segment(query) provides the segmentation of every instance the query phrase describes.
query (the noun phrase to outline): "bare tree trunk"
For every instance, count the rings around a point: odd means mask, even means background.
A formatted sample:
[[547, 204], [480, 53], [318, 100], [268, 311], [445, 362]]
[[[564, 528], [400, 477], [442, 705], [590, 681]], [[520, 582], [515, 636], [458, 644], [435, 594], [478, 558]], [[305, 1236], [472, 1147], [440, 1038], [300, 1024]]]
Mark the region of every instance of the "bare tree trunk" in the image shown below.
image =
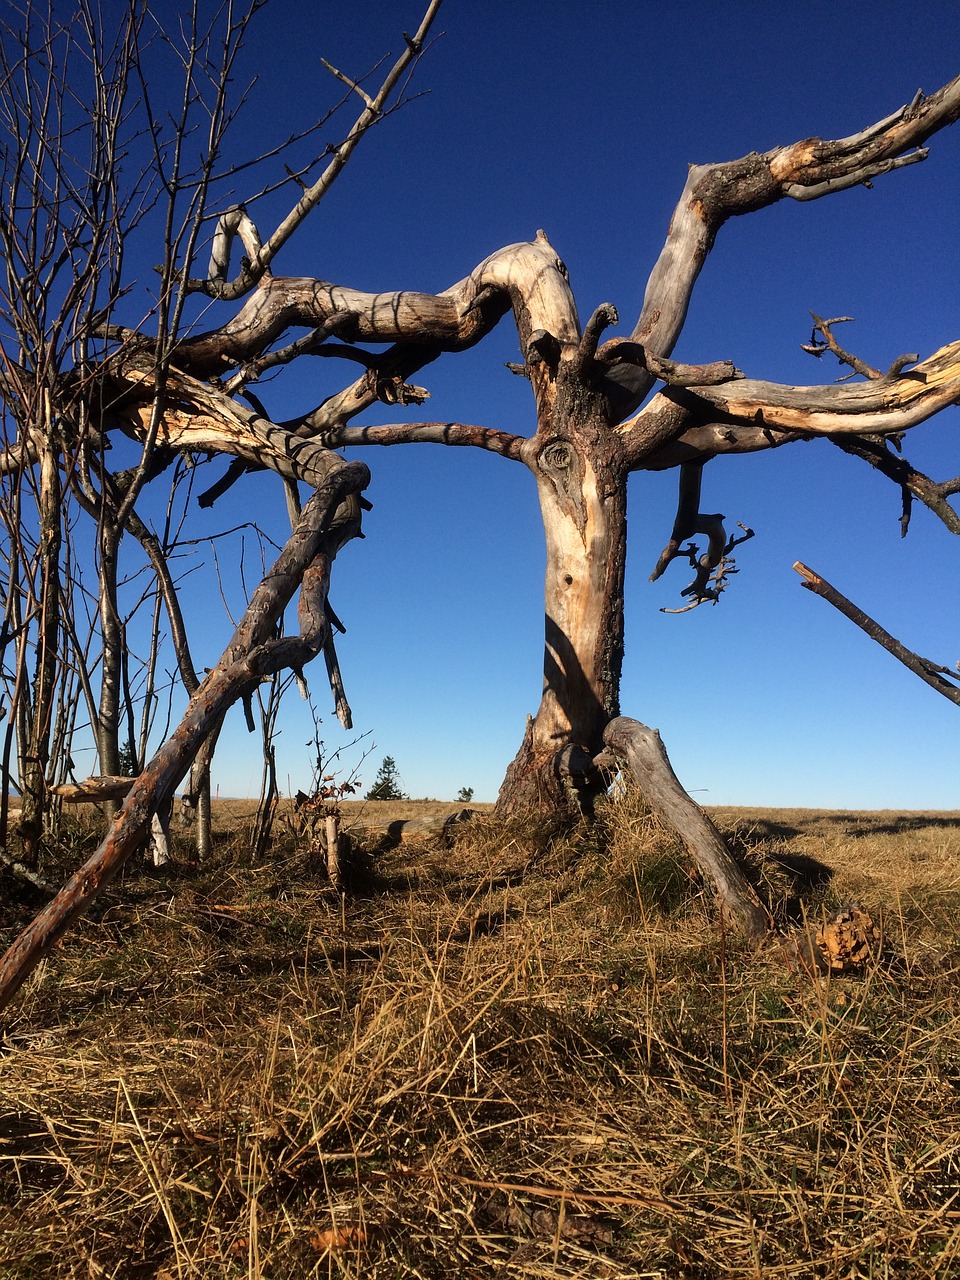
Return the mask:
[[626, 478], [617, 438], [609, 429], [595, 398], [583, 413], [583, 394], [571, 397], [574, 410], [568, 415], [566, 429], [541, 442], [531, 463], [536, 475], [546, 543], [544, 684], [539, 710], [529, 721], [521, 749], [510, 766], [498, 797], [497, 812], [503, 815], [529, 810], [588, 807], [600, 784], [592, 759], [601, 751], [606, 723], [619, 713], [619, 690], [623, 653], [623, 601], [626, 542]]
[[213, 850], [211, 779], [210, 759], [219, 736], [219, 725], [211, 740], [207, 759], [197, 778], [195, 843], [197, 862], [202, 865], [210, 860]]
[[264, 772], [262, 780], [261, 795], [250, 843], [251, 853], [254, 860], [259, 861], [264, 857], [269, 846], [274, 824], [279, 797], [276, 775], [276, 761], [275, 748], [271, 743], [265, 747]]
[[202, 865], [210, 859], [213, 845], [211, 795], [211, 764], [217, 745], [222, 724], [218, 723], [212, 727], [206, 739], [199, 749], [191, 767], [188, 786], [181, 799], [179, 818], [182, 825], [187, 826], [192, 821], [194, 828], [195, 853], [198, 864]]
[[151, 820], [149, 845], [153, 866], [160, 868], [170, 863], [169, 834], [169, 827], [172, 802], [168, 799], [153, 815]]
[[[101, 687], [98, 714], [98, 751], [101, 774], [114, 775], [120, 774], [120, 754], [119, 733], [121, 702], [121, 678], [123, 631], [119, 614], [117, 592], [118, 559], [121, 533], [104, 501], [101, 510], [100, 553], [100, 615], [102, 644]], [[111, 819], [115, 811], [111, 802], [107, 804], [107, 817]]]
[[332, 886], [338, 890], [341, 886], [341, 860], [340, 855], [342, 838], [339, 828], [339, 817], [335, 814], [328, 814], [324, 820], [324, 827], [326, 850], [326, 863], [328, 875]]
[[19, 828], [24, 864], [36, 868], [39, 864], [39, 844], [43, 830], [46, 807], [46, 787], [58, 661], [61, 602], [60, 571], [61, 527], [61, 487], [58, 461], [48, 424], [48, 437], [41, 462], [39, 507], [40, 535], [40, 568], [39, 633], [36, 653], [29, 741], [21, 753], [22, 769], [20, 782], [22, 801]]
[[[0, 845], [7, 849], [11, 794], [14, 788], [19, 788], [19, 779], [22, 775], [19, 756], [22, 693], [25, 665], [25, 636], [19, 635], [22, 599], [20, 589], [19, 526], [12, 522], [8, 527], [10, 533], [7, 570], [6, 595], [1, 626], [4, 639], [0, 657], [6, 658], [8, 649], [15, 638], [14, 678], [9, 693], [8, 703], [4, 708], [6, 719], [0, 768]], [[16, 783], [11, 763], [16, 749], [18, 767]], [[16, 511], [16, 504], [12, 502], [11, 507]]]
[[212, 727], [207, 739], [200, 747], [191, 767], [189, 781], [180, 801], [178, 822], [184, 827], [194, 825], [194, 846], [197, 863], [202, 865], [209, 860], [212, 853], [212, 811], [211, 804], [210, 765], [218, 741], [221, 724]]

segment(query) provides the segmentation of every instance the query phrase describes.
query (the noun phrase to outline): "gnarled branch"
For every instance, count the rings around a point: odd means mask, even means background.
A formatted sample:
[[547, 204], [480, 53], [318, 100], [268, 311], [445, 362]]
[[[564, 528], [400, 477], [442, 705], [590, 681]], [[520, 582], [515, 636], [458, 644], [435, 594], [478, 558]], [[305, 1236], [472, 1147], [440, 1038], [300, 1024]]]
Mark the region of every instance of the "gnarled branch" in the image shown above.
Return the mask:
[[[920, 96], [886, 118], [849, 137], [831, 141], [811, 138], [729, 162], [691, 166], [683, 192], [673, 214], [664, 247], [649, 277], [641, 312], [631, 338], [662, 356], [669, 356], [681, 332], [693, 288], [721, 227], [730, 217], [749, 213], [784, 199], [811, 200], [860, 184], [868, 185], [874, 177], [927, 157], [922, 145], [931, 135], [960, 118], [960, 76], [929, 97]], [[652, 372], [639, 372], [632, 386], [636, 406], [656, 381]]]
[[[664, 548], [650, 577], [650, 582], [659, 579], [673, 560], [679, 557], [686, 558], [695, 571], [694, 580], [680, 593], [684, 597], [690, 597], [691, 603], [679, 609], [661, 609], [668, 613], [686, 612], [706, 602], [716, 603], [725, 586], [726, 578], [736, 573], [730, 553], [736, 546], [754, 536], [753, 531], [740, 524], [744, 536], [727, 538], [723, 514], [704, 514], [699, 511], [703, 464], [701, 460], [684, 463], [680, 468], [678, 507], [670, 539]], [[707, 550], [702, 554], [693, 543], [685, 548], [681, 544], [699, 534], [706, 534], [708, 539]]]
[[522, 436], [491, 428], [455, 422], [428, 422], [403, 424], [345, 427], [324, 437], [332, 444], [338, 446], [377, 445], [386, 446], [404, 443], [426, 443], [478, 447], [510, 458], [519, 459], [526, 439]]
[[468, 276], [438, 295], [412, 291], [366, 293], [313, 278], [268, 277], [226, 325], [181, 343], [176, 356], [178, 367], [197, 376], [206, 376], [258, 360], [281, 334], [290, 327], [303, 326], [319, 331], [343, 314], [350, 315], [350, 336], [354, 341], [412, 343], [441, 350], [462, 350], [477, 342], [513, 307], [524, 351], [537, 331], [552, 334], [563, 349], [578, 344], [580, 337], [576, 308], [564, 267], [542, 231], [536, 240], [504, 247], [479, 264]]

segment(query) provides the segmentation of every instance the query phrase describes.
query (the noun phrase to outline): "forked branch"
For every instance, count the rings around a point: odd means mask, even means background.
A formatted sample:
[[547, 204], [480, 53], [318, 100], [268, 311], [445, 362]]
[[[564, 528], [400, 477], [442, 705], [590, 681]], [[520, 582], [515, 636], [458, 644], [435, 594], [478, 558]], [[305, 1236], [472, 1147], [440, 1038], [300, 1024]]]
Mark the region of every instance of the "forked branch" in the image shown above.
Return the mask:
[[[328, 192], [347, 163], [359, 142], [380, 117], [391, 95], [403, 76], [419, 59], [428, 33], [443, 0], [431, 0], [414, 36], [405, 36], [405, 49], [385, 76], [376, 95], [362, 94], [365, 104], [343, 143], [336, 147], [332, 158], [318, 179], [304, 191], [299, 200], [262, 245], [258, 233], [241, 206], [227, 212], [218, 222], [207, 279], [189, 281], [188, 289], [230, 302], [242, 297], [263, 280], [277, 254]], [[238, 235], [247, 253], [234, 280], [227, 280], [232, 244]], [[353, 89], [358, 87], [351, 81], [346, 81]]]
[[[882, 120], [849, 137], [830, 141], [812, 138], [729, 162], [692, 166], [672, 219], [664, 247], [649, 277], [641, 312], [631, 338], [662, 357], [670, 355], [682, 329], [693, 288], [721, 227], [729, 218], [758, 210], [784, 199], [811, 200], [857, 185], [869, 185], [877, 176], [927, 158], [923, 144], [931, 135], [960, 118], [960, 76], [927, 98], [919, 93], [912, 102]], [[634, 405], [638, 404], [655, 383], [653, 372], [639, 372], [634, 383]]]

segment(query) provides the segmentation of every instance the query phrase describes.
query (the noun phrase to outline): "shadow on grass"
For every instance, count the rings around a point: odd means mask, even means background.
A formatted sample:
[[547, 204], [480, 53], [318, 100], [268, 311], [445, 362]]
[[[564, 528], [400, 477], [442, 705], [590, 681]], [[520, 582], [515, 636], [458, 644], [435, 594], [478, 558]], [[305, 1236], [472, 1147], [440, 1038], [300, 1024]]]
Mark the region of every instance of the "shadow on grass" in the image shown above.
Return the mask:
[[819, 820], [828, 825], [843, 827], [847, 835], [852, 839], [882, 835], [895, 835], [944, 828], [960, 831], [960, 817], [934, 814], [898, 815], [891, 818], [884, 814], [877, 814], [875, 818], [861, 814], [832, 813]]
[[759, 820], [725, 830], [722, 834], [729, 850], [745, 871], [761, 898], [777, 921], [794, 924], [802, 919], [811, 902], [823, 896], [834, 875], [834, 869], [816, 857], [783, 847], [801, 832], [789, 825], [769, 820]]

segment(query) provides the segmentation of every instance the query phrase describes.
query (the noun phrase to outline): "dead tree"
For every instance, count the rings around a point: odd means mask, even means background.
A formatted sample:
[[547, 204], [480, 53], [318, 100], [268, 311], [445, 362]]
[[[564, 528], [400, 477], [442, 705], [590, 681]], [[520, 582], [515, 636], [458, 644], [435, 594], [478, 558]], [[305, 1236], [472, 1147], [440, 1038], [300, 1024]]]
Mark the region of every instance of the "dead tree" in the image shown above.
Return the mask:
[[[731, 539], [721, 516], [700, 511], [701, 468], [718, 455], [757, 452], [821, 436], [868, 461], [958, 529], [948, 498], [958, 490], [893, 463], [888, 444], [960, 398], [960, 340], [921, 360], [909, 357], [857, 384], [796, 387], [745, 378], [729, 359], [694, 365], [671, 360], [699, 274], [726, 221], [788, 199], [804, 202], [831, 195], [927, 158], [926, 140], [960, 117], [960, 78], [845, 139], [810, 139], [726, 162], [691, 167], [635, 322], [621, 333], [617, 307], [603, 303], [582, 325], [566, 267], [545, 233], [496, 251], [439, 294], [408, 290], [368, 293], [323, 278], [277, 275], [280, 252], [316, 209], [369, 129], [381, 122], [421, 54], [441, 0], [431, 0], [419, 27], [373, 91], [334, 69], [346, 99], [361, 104], [352, 126], [300, 174], [289, 210], [270, 230], [257, 226], [245, 204], [218, 205], [217, 166], [229, 170], [221, 125], [239, 39], [224, 39], [209, 101], [214, 140], [188, 175], [178, 146], [157, 146], [152, 164], [167, 210], [156, 313], [134, 331], [113, 316], [126, 283], [102, 245], [91, 259], [88, 303], [71, 314], [70, 340], [42, 361], [30, 346], [46, 333], [8, 317], [0, 389], [10, 430], [0, 470], [17, 476], [58, 469], [71, 492], [91, 480], [100, 496], [101, 546], [133, 526], [137, 501], [147, 485], [179, 455], [230, 455], [234, 461], [202, 501], [209, 503], [252, 470], [264, 468], [322, 491], [342, 470], [341, 449], [429, 442], [486, 450], [527, 468], [535, 477], [546, 542], [545, 653], [541, 701], [500, 790], [499, 813], [562, 808], [587, 810], [608, 779], [601, 761], [609, 725], [619, 717], [628, 475], [637, 470], [679, 470], [678, 516], [654, 575], [679, 558], [694, 568], [686, 607], [716, 599], [730, 570]], [[507, 315], [516, 327], [521, 360], [512, 368], [529, 381], [537, 427], [528, 435], [462, 422], [411, 421], [407, 411], [429, 395], [414, 379], [432, 362], [478, 344]], [[148, 765], [127, 797], [120, 822], [140, 827], [167, 800], [173, 776], [189, 757], [208, 764], [225, 703], [205, 685], [192, 691], [188, 751], [177, 756], [176, 769]], [[320, 355], [325, 370], [344, 360], [355, 373], [291, 421], [274, 422], [256, 392], [258, 381], [293, 362]], [[119, 487], [103, 468], [107, 442], [122, 437], [140, 442], [141, 458]], [[189, 78], [211, 67], [195, 8], [183, 59]], [[735, 870], [714, 877], [725, 903], [750, 899]], [[377, 402], [396, 406], [404, 421], [366, 427], [361, 415]], [[344, 706], [328, 630], [320, 643], [339, 705]], [[133, 207], [108, 185], [118, 231]], [[205, 270], [197, 265], [209, 218], [214, 228]], [[312, 642], [283, 651], [295, 665], [318, 646]], [[734, 913], [750, 933], [757, 915], [752, 906]], [[267, 668], [257, 665], [229, 686], [236, 691]], [[28, 73], [38, 51], [24, 38], [22, 61]], [[112, 725], [115, 702], [105, 694], [100, 718]], [[64, 920], [84, 897], [71, 888]], [[132, 66], [142, 55], [131, 27]], [[115, 103], [95, 118], [116, 119]], [[82, 229], [90, 210], [72, 212]], [[357, 510], [344, 524], [356, 532]]]
[[[545, 234], [495, 253], [439, 295], [410, 292], [366, 294], [318, 280], [277, 277], [270, 272], [278, 233], [264, 240], [241, 209], [222, 218], [210, 272], [190, 287], [213, 298], [247, 298], [237, 313], [220, 326], [185, 341], [178, 352], [178, 385], [192, 387], [198, 404], [216, 371], [232, 370], [225, 387], [232, 395], [265, 370], [339, 336], [350, 338], [349, 358], [358, 359], [358, 343], [391, 343], [386, 352], [366, 355], [363, 376], [291, 425], [297, 437], [333, 447], [430, 442], [487, 449], [529, 467], [536, 479], [547, 545], [545, 665], [542, 701], [500, 791], [500, 813], [586, 800], [603, 782], [593, 765], [608, 721], [617, 715], [623, 644], [623, 587], [627, 475], [632, 471], [679, 467], [681, 482], [677, 523], [656, 572], [682, 553], [684, 540], [706, 533], [707, 548], [697, 556], [691, 603], [713, 598], [729, 545], [721, 517], [700, 513], [698, 477], [702, 466], [716, 455], [760, 451], [819, 436], [864, 450], [925, 421], [960, 395], [960, 343], [952, 343], [921, 362], [900, 363], [881, 378], [845, 386], [788, 387], [744, 378], [729, 361], [689, 367], [670, 360], [696, 279], [724, 221], [788, 198], [803, 201], [826, 196], [926, 158], [925, 140], [960, 116], [959, 79], [851, 137], [834, 141], [812, 139], [734, 161], [691, 168], [662, 253], [650, 276], [640, 316], [627, 336], [600, 341], [619, 320], [613, 304], [601, 306], [582, 328], [565, 266]], [[434, 422], [362, 427], [352, 420], [376, 399], [404, 406], [421, 400], [424, 392], [407, 381], [439, 355], [475, 344], [508, 312], [512, 314], [536, 408], [537, 431], [529, 437], [465, 423]], [[246, 251], [239, 273], [229, 278], [229, 247], [239, 237]], [[184, 438], [192, 424], [164, 421], [171, 440]], [[933, 504], [936, 486], [914, 483], [912, 491]], [[298, 326], [308, 334], [285, 343], [282, 334]], [[662, 390], [643, 403], [659, 381]]]

